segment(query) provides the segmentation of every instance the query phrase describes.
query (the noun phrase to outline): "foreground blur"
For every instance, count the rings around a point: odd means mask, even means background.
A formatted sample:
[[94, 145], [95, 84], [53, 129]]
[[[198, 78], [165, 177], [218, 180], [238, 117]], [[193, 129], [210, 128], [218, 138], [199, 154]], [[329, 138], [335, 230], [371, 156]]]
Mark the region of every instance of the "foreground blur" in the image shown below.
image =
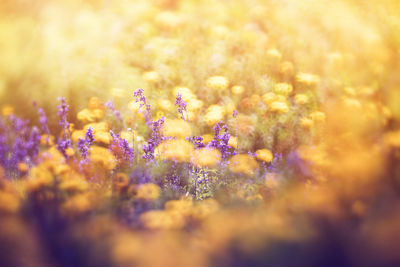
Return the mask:
[[342, 1], [329, 2], [313, 0], [260, 1], [189, 1], [169, 0], [135, 1], [66, 0], [52, 1], [2, 0], [0, 9], [0, 266], [351, 266], [399, 266], [400, 182], [400, 3], [394, 0]]

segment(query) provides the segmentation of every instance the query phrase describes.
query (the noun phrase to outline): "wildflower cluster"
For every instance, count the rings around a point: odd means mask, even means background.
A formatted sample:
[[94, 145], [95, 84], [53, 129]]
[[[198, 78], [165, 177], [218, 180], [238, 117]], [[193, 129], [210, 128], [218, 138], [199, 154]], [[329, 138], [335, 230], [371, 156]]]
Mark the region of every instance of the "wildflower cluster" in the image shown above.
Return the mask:
[[111, 1], [20, 1], [2, 0], [0, 11], [0, 266], [30, 266], [203, 267], [222, 266], [400, 266], [398, 249], [400, 214], [400, 95], [398, 80], [400, 69], [400, 7], [397, 0], [339, 1], [297, 0], [208, 1], [189, 0]]

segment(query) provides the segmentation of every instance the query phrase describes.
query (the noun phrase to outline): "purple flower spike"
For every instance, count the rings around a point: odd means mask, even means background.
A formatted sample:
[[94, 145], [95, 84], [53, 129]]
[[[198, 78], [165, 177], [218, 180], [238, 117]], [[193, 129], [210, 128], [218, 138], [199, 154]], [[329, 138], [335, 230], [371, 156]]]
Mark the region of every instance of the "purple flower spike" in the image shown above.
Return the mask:
[[116, 157], [119, 160], [126, 163], [127, 162], [129, 163], [133, 161], [134, 156], [134, 152], [133, 148], [130, 148], [128, 143], [125, 139], [120, 137], [120, 135], [116, 134], [114, 134], [111, 130], [110, 132], [112, 139], [112, 141], [110, 147], [110, 149]]
[[66, 157], [65, 153], [65, 150], [70, 147], [71, 147], [71, 143], [70, 136], [71, 136], [70, 131], [70, 125], [67, 119], [67, 118], [69, 107], [64, 97], [62, 97], [58, 99], [61, 103], [58, 107], [58, 115], [60, 118], [59, 125], [62, 127], [64, 136], [63, 139], [59, 139], [57, 143], [58, 144], [58, 148]]
[[91, 127], [89, 127], [85, 135], [85, 139], [79, 139], [77, 144], [81, 153], [82, 158], [86, 159], [91, 145], [94, 143], [95, 139], [93, 133], [93, 128]]
[[142, 89], [138, 89], [138, 90], [134, 92], [134, 97], [136, 97], [136, 102], [140, 102], [140, 104], [139, 109], [140, 109], [144, 106], [146, 106], [145, 120], [147, 125], [151, 125], [152, 123], [152, 119], [151, 115], [150, 106], [147, 102], [147, 100], [144, 94], [144, 90]]
[[[186, 110], [187, 105], [183, 99], [182, 100], [182, 96], [179, 92], [176, 97], [175, 106], [178, 106], [178, 111], [181, 116], [181, 117], [184, 121], [185, 119], [183, 112], [184, 111], [185, 111], [187, 115], [187, 108]], [[187, 118], [188, 120], [188, 116], [186, 116]]]
[[113, 102], [111, 101], [109, 101], [105, 103], [105, 106], [111, 110], [116, 118], [121, 122], [123, 122], [122, 116], [121, 115], [119, 111], [119, 110], [116, 109]]

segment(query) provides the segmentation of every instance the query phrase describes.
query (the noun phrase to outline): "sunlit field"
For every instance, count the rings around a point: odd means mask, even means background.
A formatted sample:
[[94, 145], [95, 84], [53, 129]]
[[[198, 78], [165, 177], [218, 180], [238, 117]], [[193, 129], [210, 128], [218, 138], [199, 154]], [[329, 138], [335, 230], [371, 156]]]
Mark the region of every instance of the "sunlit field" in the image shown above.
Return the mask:
[[358, 266], [389, 267], [400, 266], [400, 0], [169, 0], [0, 0], [0, 267], [80, 267], [147, 267]]

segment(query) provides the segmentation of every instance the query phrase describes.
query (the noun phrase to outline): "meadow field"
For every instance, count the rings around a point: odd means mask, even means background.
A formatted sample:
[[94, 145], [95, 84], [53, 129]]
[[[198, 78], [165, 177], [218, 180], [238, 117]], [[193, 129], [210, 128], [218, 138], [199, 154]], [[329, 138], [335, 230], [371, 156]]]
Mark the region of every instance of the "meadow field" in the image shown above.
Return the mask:
[[355, 266], [400, 267], [400, 1], [393, 0], [58, 0], [0, 0], [0, 267], [79, 267], [150, 267]]

